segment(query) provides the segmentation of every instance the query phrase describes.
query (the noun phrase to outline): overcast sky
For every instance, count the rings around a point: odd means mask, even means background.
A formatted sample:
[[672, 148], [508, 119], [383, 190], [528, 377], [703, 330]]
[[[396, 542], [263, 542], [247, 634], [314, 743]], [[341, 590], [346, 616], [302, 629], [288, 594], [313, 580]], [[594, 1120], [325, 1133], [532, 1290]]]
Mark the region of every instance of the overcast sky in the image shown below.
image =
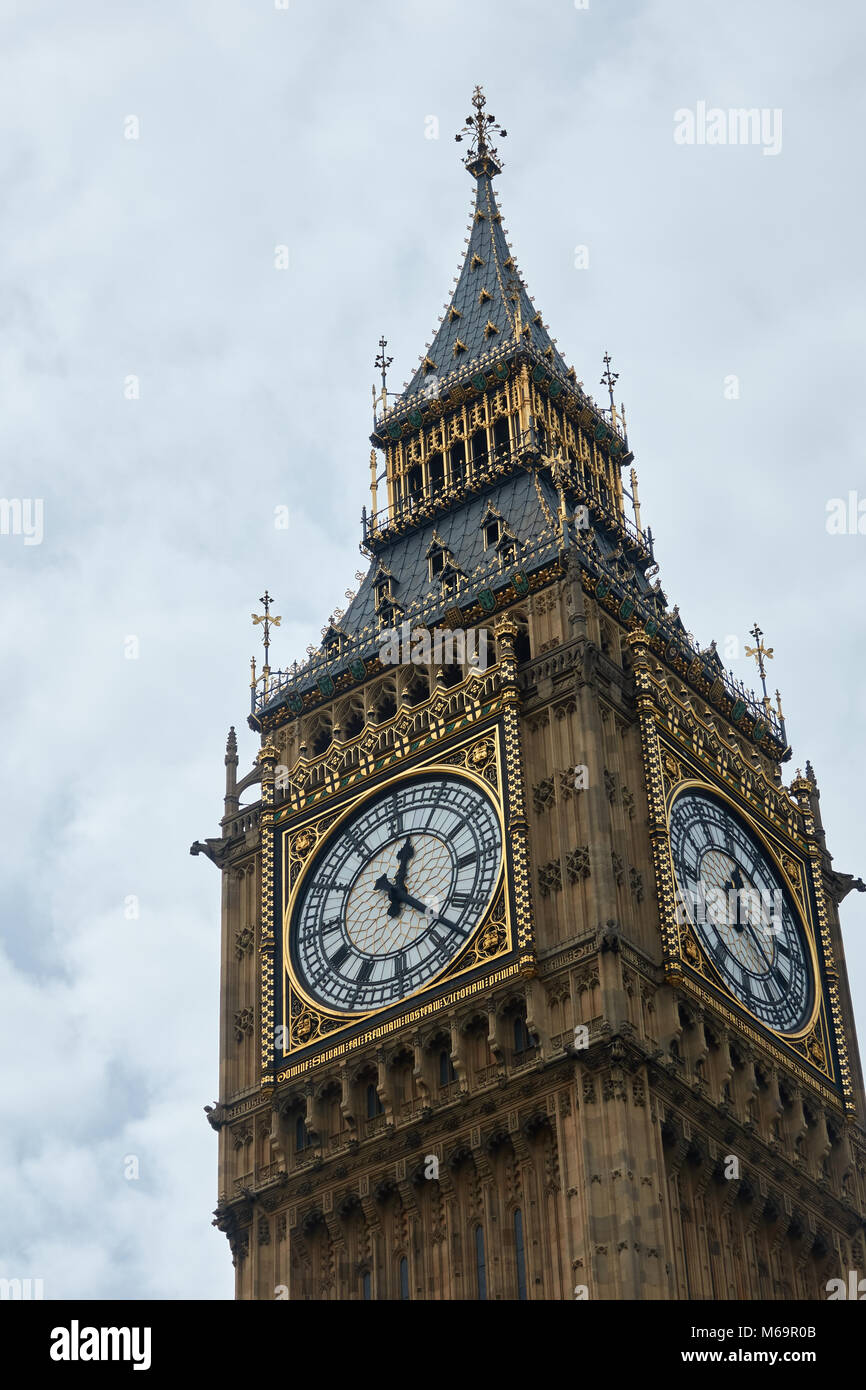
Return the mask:
[[[764, 628], [795, 754], [784, 775], [812, 758], [836, 868], [863, 874], [864, 534], [827, 534], [827, 501], [866, 493], [863, 457], [863, 5], [782, 0], [589, 0], [435, 0], [287, 0], [148, 0], [148, 4], [3, 0], [0, 52], [0, 420], [2, 497], [43, 500], [42, 544], [1, 534], [4, 891], [0, 973], [4, 1122], [0, 1144], [0, 1275], [44, 1279], [46, 1297], [232, 1297], [232, 1268], [225, 1238], [213, 1231], [217, 1142], [201, 1109], [217, 1096], [220, 875], [188, 845], [219, 830], [227, 726], [237, 725], [243, 773], [258, 747], [246, 724], [252, 613], [267, 585], [283, 618], [272, 654], [277, 664], [299, 657], [353, 582], [367, 491], [372, 363], [384, 330], [396, 386], [409, 377], [431, 336], [460, 260], [473, 187], [453, 140], [479, 81], [507, 132], [498, 189], [505, 224], [531, 294], [587, 389], [598, 395], [604, 350], [612, 353], [666, 593], [702, 644]], [[699, 105], [781, 111], [772, 146], [676, 143], [677, 113]], [[852, 894], [842, 908], [852, 984], [866, 1038], [866, 897]], [[287, 506], [290, 528], [275, 529], [274, 508]], [[127, 1155], [139, 1159], [138, 1180], [123, 1177]], [[275, 269], [275, 247], [286, 245], [289, 269]], [[751, 686], [748, 661], [730, 665]]]

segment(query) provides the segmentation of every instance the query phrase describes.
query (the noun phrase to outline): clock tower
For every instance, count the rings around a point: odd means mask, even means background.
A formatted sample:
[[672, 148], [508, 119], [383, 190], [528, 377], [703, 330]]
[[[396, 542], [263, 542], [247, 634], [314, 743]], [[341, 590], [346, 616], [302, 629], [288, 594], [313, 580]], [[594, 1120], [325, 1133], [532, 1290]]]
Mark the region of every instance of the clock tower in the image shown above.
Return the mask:
[[262, 739], [254, 767], [239, 779], [236, 735], [229, 733], [221, 835], [195, 844], [222, 872], [220, 1091], [207, 1117], [220, 1138], [217, 1225], [228, 1236], [239, 1299], [826, 1299], [828, 1280], [866, 1275], [864, 1094], [837, 906], [857, 881], [831, 868], [813, 769], [784, 780], [790, 755], [781, 709], [736, 683], [711, 645], [696, 645], [660, 586], [651, 533], [642, 526], [632, 457], [607, 358], [608, 407], [586, 394], [531, 299], [506, 238], [494, 190], [499, 129], [478, 88], [464, 132], [475, 195], [464, 262], [444, 317], [405, 391], [388, 392], [383, 341], [358, 591], [302, 666], [270, 668], [271, 597], [264, 595], [265, 668], [253, 676], [250, 724]]

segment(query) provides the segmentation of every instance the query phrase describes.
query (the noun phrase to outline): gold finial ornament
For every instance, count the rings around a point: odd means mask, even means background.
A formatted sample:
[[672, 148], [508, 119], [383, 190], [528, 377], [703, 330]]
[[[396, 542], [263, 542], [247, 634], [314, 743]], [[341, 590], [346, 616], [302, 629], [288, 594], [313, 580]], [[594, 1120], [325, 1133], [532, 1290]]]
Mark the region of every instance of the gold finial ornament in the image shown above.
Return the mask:
[[765, 660], [773, 659], [774, 652], [773, 648], [766, 648], [762, 642], [763, 633], [756, 622], [749, 634], [755, 638], [756, 647], [745, 646], [745, 656], [755, 658], [762, 684], [763, 692], [762, 703], [767, 713], [770, 714], [770, 701], [767, 693]]
[[264, 664], [260, 676], [256, 678], [254, 657], [252, 661], [252, 683], [254, 688], [258, 680], [263, 681], [263, 693], [267, 696], [270, 671], [269, 662], [270, 630], [271, 625], [279, 626], [282, 617], [270, 614], [270, 604], [274, 601], [266, 588], [264, 595], [260, 599], [265, 611], [262, 615], [251, 614], [253, 625], [263, 625], [263, 643], [265, 651]]
[[641, 523], [640, 506], [638, 491], [638, 480], [636, 471], [633, 466], [630, 471], [630, 476], [632, 492], [632, 502], [636, 528], [639, 535], [643, 535]]
[[374, 523], [378, 511], [377, 480], [377, 462], [375, 450], [371, 450], [370, 457], [370, 477], [371, 499], [372, 516]]
[[470, 142], [470, 148], [464, 162], [468, 170], [475, 175], [486, 172], [492, 175], [501, 169], [496, 148], [489, 142], [490, 133], [496, 131], [501, 139], [506, 137], [507, 131], [498, 125], [493, 114], [485, 112], [486, 99], [480, 86], [476, 85], [472, 99], [474, 114], [467, 115], [463, 130], [455, 136], [455, 141], [461, 143], [465, 136]]

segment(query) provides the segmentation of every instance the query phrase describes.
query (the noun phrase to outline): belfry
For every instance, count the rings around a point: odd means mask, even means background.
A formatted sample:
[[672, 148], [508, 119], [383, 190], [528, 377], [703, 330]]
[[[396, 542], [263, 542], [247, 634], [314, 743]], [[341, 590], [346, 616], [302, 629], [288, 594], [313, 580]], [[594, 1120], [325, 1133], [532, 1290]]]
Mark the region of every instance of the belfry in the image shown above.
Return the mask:
[[[784, 781], [791, 754], [779, 702], [753, 695], [727, 672], [714, 646], [694, 641], [661, 586], [651, 532], [642, 525], [635, 470], [608, 354], [604, 362], [605, 406], [585, 391], [532, 300], [507, 239], [494, 189], [501, 132], [478, 88], [463, 132], [475, 195], [463, 265], [441, 321], [403, 392], [389, 392], [382, 338], [359, 586], [345, 611], [330, 615], [320, 646], [287, 671], [270, 668], [271, 595], [263, 595], [264, 667], [252, 676], [250, 726], [262, 741], [253, 767], [239, 778], [236, 733], [229, 734], [221, 834], [196, 845], [222, 872], [220, 1092], [207, 1117], [219, 1137], [218, 1227], [228, 1236], [239, 1299], [344, 1300], [825, 1299], [828, 1282], [866, 1269], [864, 1094], [837, 907], [863, 883], [832, 869], [812, 767]], [[770, 651], [756, 626], [761, 679]]]

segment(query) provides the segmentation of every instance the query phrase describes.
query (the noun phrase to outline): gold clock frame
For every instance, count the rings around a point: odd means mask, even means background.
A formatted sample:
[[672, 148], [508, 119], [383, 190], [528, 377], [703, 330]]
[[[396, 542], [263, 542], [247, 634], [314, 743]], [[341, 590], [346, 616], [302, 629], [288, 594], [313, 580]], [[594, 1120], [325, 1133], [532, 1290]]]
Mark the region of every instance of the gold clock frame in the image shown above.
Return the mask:
[[[694, 970], [702, 975], [758, 1026], [764, 1028], [783, 1043], [794, 1044], [809, 1037], [814, 1033], [822, 1006], [822, 985], [813, 923], [804, 908], [809, 896], [796, 893], [791, 871], [786, 869], [777, 851], [756, 821], [745, 813], [741, 804], [723, 790], [702, 778], [690, 777], [677, 782], [669, 792], [665, 802], [668, 825], [675, 802], [689, 791], [705, 792], [724, 803], [757, 839], [775, 870], [780, 882], [786, 885], [788, 897], [802, 929], [808, 952], [814, 995], [810, 1016], [803, 1028], [792, 1032], [781, 1032], [763, 1021], [729, 989], [709, 960], [691, 923], [676, 922], [680, 939], [680, 957]], [[798, 855], [796, 862], [789, 857], [789, 862], [802, 872], [806, 871], [806, 861]], [[668, 854], [675, 884], [676, 875], [668, 838]], [[702, 961], [697, 961], [691, 953], [693, 945], [699, 953]]]
[[[434, 745], [397, 771], [391, 770], [363, 786], [363, 794], [343, 797], [338, 806], [319, 806], [291, 819], [278, 834], [282, 887], [281, 918], [282, 924], [281, 999], [284, 1024], [283, 1047], [276, 1052], [277, 1083], [292, 1079], [314, 1062], [330, 1060], [350, 1049], [385, 1037], [435, 1011], [487, 989], [491, 983], [517, 975], [515, 911], [509, 861], [505, 800], [506, 764], [502, 724], [498, 720], [487, 727], [473, 730], [469, 736]], [[349, 1014], [322, 1006], [308, 996], [291, 960], [289, 932], [292, 914], [319, 852], [361, 804], [385, 790], [427, 774], [454, 775], [482, 789], [495, 808], [503, 844], [495, 885], [484, 910], [468, 941], [437, 974], [405, 998], [365, 1013]], [[481, 969], [485, 972], [473, 980], [464, 978]]]
[[[751, 757], [748, 738], [721, 724], [714, 712], [693, 696], [651, 653], [646, 633], [634, 630], [627, 639], [634, 662], [635, 690], [649, 813], [648, 822], [659, 909], [663, 967], [666, 980], [711, 1008], [832, 1104], [851, 1116], [855, 1109], [854, 1087], [849, 1063], [821, 864], [821, 854], [808, 801], [807, 784], [794, 780], [791, 793], [771, 779], [764, 768]], [[789, 883], [815, 959], [816, 1010], [810, 1031], [800, 1036], [777, 1033], [747, 1010], [728, 990], [695, 967], [703, 953], [691, 932], [681, 933], [677, 920], [675, 884], [667, 816], [675, 793], [687, 783], [697, 784], [730, 804], [782, 867], [782, 880]]]

